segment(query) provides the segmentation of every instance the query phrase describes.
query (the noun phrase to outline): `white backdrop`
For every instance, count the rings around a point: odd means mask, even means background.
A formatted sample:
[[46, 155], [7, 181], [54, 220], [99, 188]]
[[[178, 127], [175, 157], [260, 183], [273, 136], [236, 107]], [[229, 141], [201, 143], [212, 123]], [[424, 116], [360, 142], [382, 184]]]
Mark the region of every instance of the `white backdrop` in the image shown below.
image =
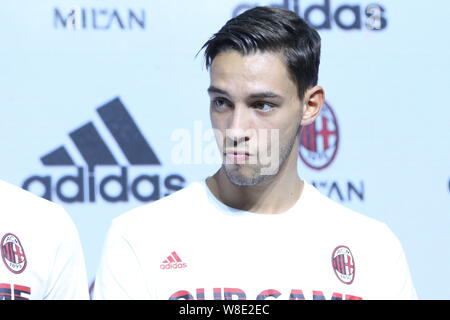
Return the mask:
[[[344, 205], [387, 223], [400, 239], [405, 249], [419, 297], [423, 299], [450, 299], [450, 110], [448, 100], [450, 64], [449, 18], [450, 2], [443, 0], [426, 1], [356, 0], [302, 0], [266, 1], [262, 0], [122, 1], [32, 1], [16, 0], [2, 3], [0, 10], [0, 159], [0, 178], [41, 195], [45, 194], [65, 207], [78, 227], [85, 252], [89, 278], [93, 280], [106, 230], [112, 218], [151, 199], [160, 197], [215, 172], [218, 164], [207, 164], [193, 158], [193, 164], [176, 164], [170, 156], [176, 142], [171, 135], [175, 130], [186, 129], [194, 136], [209, 127], [207, 87], [209, 78], [201, 55], [194, 57], [205, 41], [236, 13], [252, 6], [275, 4], [297, 11], [319, 30], [322, 37], [322, 59], [319, 82], [326, 90], [327, 110], [316, 123], [300, 152], [299, 173], [322, 192]], [[120, 132], [132, 132], [140, 140], [119, 140]], [[144, 149], [148, 152], [139, 161], [126, 153]], [[201, 145], [192, 144], [193, 153], [212, 142], [204, 139]], [[389, 261], [383, 261], [381, 272], [389, 272]], [[119, 123], [117, 136], [108, 124]], [[316, 141], [317, 152], [306, 146]], [[111, 116], [101, 115], [101, 109]]]

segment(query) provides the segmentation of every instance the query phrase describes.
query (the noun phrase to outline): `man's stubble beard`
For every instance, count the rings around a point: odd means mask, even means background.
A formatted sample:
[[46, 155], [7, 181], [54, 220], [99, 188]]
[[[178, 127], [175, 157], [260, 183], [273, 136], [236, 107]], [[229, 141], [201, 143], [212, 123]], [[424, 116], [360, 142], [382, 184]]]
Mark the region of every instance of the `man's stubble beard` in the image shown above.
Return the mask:
[[[257, 164], [253, 165], [241, 164], [228, 164], [223, 163], [222, 167], [228, 179], [233, 185], [238, 186], [254, 186], [258, 185], [267, 180], [275, 177], [279, 173], [280, 169], [284, 165], [292, 151], [294, 145], [300, 131], [297, 131], [291, 138], [288, 144], [282, 147], [279, 153], [279, 164], [277, 169], [275, 173], [270, 175], [265, 175], [260, 172], [264, 167]], [[252, 171], [250, 175], [243, 175], [239, 172], [239, 168], [245, 166], [246, 170], [250, 169]]]

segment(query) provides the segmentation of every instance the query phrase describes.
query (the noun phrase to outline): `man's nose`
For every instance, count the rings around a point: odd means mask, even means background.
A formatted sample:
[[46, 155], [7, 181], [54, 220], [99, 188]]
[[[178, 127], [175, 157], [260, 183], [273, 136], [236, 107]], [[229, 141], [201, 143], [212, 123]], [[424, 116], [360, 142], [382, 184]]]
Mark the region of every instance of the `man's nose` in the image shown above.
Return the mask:
[[250, 122], [250, 113], [245, 106], [235, 106], [232, 114], [229, 120], [228, 126], [226, 130], [227, 145], [235, 147], [241, 143], [249, 141], [251, 137]]

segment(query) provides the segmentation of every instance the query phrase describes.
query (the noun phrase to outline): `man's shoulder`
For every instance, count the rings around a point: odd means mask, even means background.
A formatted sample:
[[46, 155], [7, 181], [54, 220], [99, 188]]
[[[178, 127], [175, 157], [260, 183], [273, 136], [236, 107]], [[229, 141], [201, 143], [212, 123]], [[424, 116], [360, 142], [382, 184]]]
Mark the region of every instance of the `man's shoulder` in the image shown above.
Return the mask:
[[313, 185], [307, 184], [306, 187], [308, 191], [308, 204], [314, 211], [314, 215], [331, 225], [355, 229], [360, 228], [367, 230], [368, 229], [383, 230], [385, 231], [387, 227], [385, 223], [381, 221], [345, 206], [322, 194]]
[[[78, 231], [72, 219], [66, 210], [60, 205], [39, 197], [28, 191], [16, 186], [0, 180], [0, 237], [11, 234], [18, 238], [22, 245], [26, 247], [29, 252], [30, 258], [34, 256], [46, 257], [48, 265], [50, 265], [58, 252], [59, 256], [64, 251], [72, 251], [79, 243], [79, 236]], [[46, 267], [38, 267], [39, 264], [35, 264], [35, 268], [42, 270]]]
[[4, 221], [10, 221], [8, 220], [27, 222], [33, 222], [45, 224], [51, 221], [53, 226], [56, 223], [67, 223], [70, 221], [70, 217], [61, 205], [55, 203], [40, 197], [30, 192], [10, 183], [0, 180], [0, 215]]
[[316, 222], [322, 226], [321, 230], [325, 233], [341, 239], [356, 241], [362, 246], [367, 246], [368, 243], [394, 251], [398, 252], [401, 248], [400, 241], [388, 225], [384, 222], [347, 207], [342, 204], [335, 201], [322, 194], [315, 188], [311, 185], [309, 185], [308, 207], [314, 211], [311, 215]]
[[184, 188], [153, 202], [142, 205], [125, 212], [120, 215], [113, 220], [115, 225], [134, 225], [144, 223], [150, 223], [157, 220], [159, 224], [162, 220], [168, 220], [180, 218], [190, 215], [189, 209], [193, 208], [200, 203], [200, 199], [202, 190], [202, 186], [200, 182], [195, 182]]

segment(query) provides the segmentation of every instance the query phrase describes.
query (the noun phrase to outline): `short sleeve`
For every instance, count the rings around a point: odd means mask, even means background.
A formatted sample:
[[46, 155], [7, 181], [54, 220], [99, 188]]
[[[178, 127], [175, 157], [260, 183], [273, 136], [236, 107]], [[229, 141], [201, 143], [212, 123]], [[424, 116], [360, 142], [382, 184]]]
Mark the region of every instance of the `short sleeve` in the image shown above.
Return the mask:
[[410, 270], [404, 250], [399, 240], [389, 228], [385, 226], [387, 230], [386, 240], [385, 244], [386, 252], [384, 256], [385, 262], [383, 263], [386, 269], [384, 282], [385, 286], [385, 297], [382, 299], [405, 300], [416, 300], [418, 298], [411, 276]]

